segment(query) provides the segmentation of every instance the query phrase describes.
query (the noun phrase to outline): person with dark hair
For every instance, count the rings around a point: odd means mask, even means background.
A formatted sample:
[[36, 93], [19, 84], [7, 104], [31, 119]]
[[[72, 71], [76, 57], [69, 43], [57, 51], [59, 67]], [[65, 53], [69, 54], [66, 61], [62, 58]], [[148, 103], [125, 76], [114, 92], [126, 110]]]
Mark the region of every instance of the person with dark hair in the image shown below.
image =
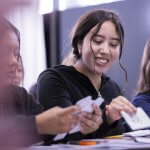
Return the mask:
[[150, 118], [150, 40], [148, 40], [146, 44], [145, 45], [145, 46], [142, 59], [141, 64], [140, 74], [139, 77], [137, 85], [137, 96], [133, 99], [132, 103], [137, 107], [142, 107], [144, 110], [148, 115]]
[[39, 103], [35, 102], [33, 97], [27, 93], [27, 92], [24, 88], [14, 85], [15, 76], [16, 70], [17, 65], [20, 60], [20, 35], [18, 30], [8, 21], [2, 17], [0, 17], [0, 147], [10, 146], [12, 149], [12, 146], [25, 146], [30, 145], [43, 140], [43, 135], [48, 134], [52, 135], [54, 134], [66, 132], [73, 128], [77, 124], [78, 117], [73, 114], [80, 112], [79, 108], [75, 106], [71, 107], [65, 109], [58, 107], [44, 111], [42, 107]]
[[[85, 14], [79, 18], [72, 31], [72, 37], [71, 42], [73, 50], [69, 57], [68, 61], [65, 61], [66, 65], [60, 65], [50, 69], [46, 70], [40, 74], [37, 85], [38, 95], [38, 99], [41, 104], [44, 108], [46, 110], [55, 106], [67, 107], [76, 104], [76, 102], [85, 97], [91, 95], [93, 100], [99, 97], [103, 97], [105, 101], [101, 107], [94, 107], [93, 113], [82, 112], [80, 119], [80, 132], [74, 134], [68, 135], [62, 140], [57, 142], [66, 142], [69, 140], [78, 140], [88, 138], [96, 138], [103, 137], [107, 135], [119, 134], [125, 131], [124, 127], [117, 121], [121, 118], [120, 112], [124, 111], [132, 113], [136, 112], [136, 108], [125, 98], [121, 96], [121, 91], [117, 84], [113, 81], [109, 77], [105, 75], [105, 72], [110, 69], [113, 64], [119, 59], [121, 58], [123, 49], [124, 39], [124, 31], [119, 18], [114, 12], [103, 10], [94, 10]], [[120, 63], [121, 68], [125, 71], [125, 70]], [[101, 109], [103, 113], [101, 117]]]

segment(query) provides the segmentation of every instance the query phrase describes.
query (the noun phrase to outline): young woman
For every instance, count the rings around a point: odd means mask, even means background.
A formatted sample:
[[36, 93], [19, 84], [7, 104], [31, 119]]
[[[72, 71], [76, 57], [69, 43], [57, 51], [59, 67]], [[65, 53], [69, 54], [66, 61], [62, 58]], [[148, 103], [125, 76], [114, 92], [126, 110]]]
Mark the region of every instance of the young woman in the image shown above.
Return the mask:
[[79, 112], [79, 109], [76, 107], [72, 107], [64, 109], [57, 107], [43, 112], [43, 108], [37, 103], [36, 103], [31, 95], [29, 95], [25, 89], [14, 85], [13, 83], [19, 59], [20, 59], [20, 38], [19, 31], [9, 22], [5, 18], [0, 17], [0, 134], [0, 146], [25, 145], [29, 145], [42, 140], [42, 135], [47, 134], [53, 134], [65, 132], [69, 131], [77, 122], [77, 117], [73, 114]]
[[[104, 74], [117, 60], [121, 58], [123, 45], [124, 41], [124, 33], [123, 28], [118, 17], [115, 13], [103, 10], [95, 10], [87, 13], [79, 18], [73, 29], [71, 42], [74, 56], [73, 61], [69, 60], [69, 63], [72, 63], [72, 66], [60, 65], [53, 68], [45, 71], [39, 76], [38, 83], [38, 99], [42, 105], [45, 109], [51, 108], [55, 106], [67, 107], [73, 105], [75, 105], [77, 101], [87, 96], [91, 95], [94, 100], [101, 95], [105, 100], [104, 104], [99, 109], [96, 105], [94, 108], [94, 113], [89, 113], [83, 112], [80, 119], [80, 124], [81, 128], [79, 133], [69, 135], [63, 140], [60, 142], [65, 142], [69, 140], [81, 139], [86, 138], [95, 138], [104, 136], [112, 134], [117, 134], [122, 131], [111, 131], [118, 125], [116, 121], [121, 118], [120, 111], [124, 110], [124, 111], [128, 112], [133, 113], [137, 110], [127, 99], [121, 96], [121, 92], [117, 84]], [[101, 110], [102, 108], [103, 114], [102, 119], [101, 116]]]
[[138, 107], [142, 107], [146, 113], [147, 113], [149, 117], [150, 115], [150, 40], [148, 40], [145, 46], [142, 59], [141, 64], [141, 68], [138, 82], [137, 87], [138, 87], [137, 90], [137, 95], [133, 100], [133, 104]]

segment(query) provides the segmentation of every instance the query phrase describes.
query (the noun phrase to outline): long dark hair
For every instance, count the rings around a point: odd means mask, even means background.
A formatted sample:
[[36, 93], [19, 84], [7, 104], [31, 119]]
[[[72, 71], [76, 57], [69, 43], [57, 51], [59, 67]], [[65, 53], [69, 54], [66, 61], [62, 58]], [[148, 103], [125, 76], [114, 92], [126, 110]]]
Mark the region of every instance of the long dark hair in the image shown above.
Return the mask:
[[145, 46], [142, 58], [141, 65], [140, 73], [137, 86], [137, 94], [140, 93], [150, 92], [150, 40], [148, 40]]
[[[20, 33], [18, 29], [11, 23], [6, 19], [5, 18], [0, 16], [0, 35], [1, 37], [4, 33], [5, 34], [6, 31], [11, 31], [15, 33], [17, 37], [19, 45], [19, 52], [20, 50]], [[20, 59], [21, 59], [20, 52], [19, 55], [17, 57], [18, 63]], [[12, 82], [12, 85], [13, 83], [14, 77], [11, 82]], [[16, 68], [17, 70], [17, 65]]]
[[[81, 56], [78, 49], [78, 44], [82, 43], [82, 42], [87, 34], [93, 27], [97, 26], [95, 31], [92, 36], [91, 39], [95, 36], [100, 29], [102, 25], [105, 21], [110, 21], [115, 25], [117, 33], [118, 33], [120, 42], [120, 47], [119, 60], [119, 64], [121, 68], [122, 68], [125, 73], [126, 79], [126, 84], [127, 82], [127, 74], [126, 70], [122, 65], [120, 60], [122, 55], [124, 42], [124, 30], [120, 20], [118, 16], [118, 15], [111, 11], [103, 10], [93, 10], [80, 17], [75, 25], [72, 30], [71, 35], [72, 55], [71, 52], [65, 60], [64, 60], [63, 64], [69, 65], [66, 60], [69, 59], [75, 60], [74, 59], [72, 54], [74, 54], [74, 56], [76, 59], [76, 61], [80, 59], [81, 57]], [[71, 62], [70, 60], [67, 61]], [[75, 62], [74, 60], [73, 62]]]
[[3, 35], [6, 31], [10, 31], [9, 30], [14, 32], [16, 35], [18, 39], [19, 45], [19, 50], [20, 48], [20, 33], [18, 29], [11, 23], [6, 19], [5, 18], [0, 16], [0, 35]]

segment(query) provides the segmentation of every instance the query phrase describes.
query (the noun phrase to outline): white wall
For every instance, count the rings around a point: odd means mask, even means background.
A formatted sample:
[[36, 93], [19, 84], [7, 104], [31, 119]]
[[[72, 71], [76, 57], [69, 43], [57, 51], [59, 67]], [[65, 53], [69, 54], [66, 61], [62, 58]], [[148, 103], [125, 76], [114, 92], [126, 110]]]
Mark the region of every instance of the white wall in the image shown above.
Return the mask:
[[24, 7], [22, 6], [18, 8], [15, 11], [8, 15], [8, 19], [20, 30], [21, 36], [21, 55], [23, 59], [24, 66], [25, 72], [24, 84], [22, 85], [27, 89], [28, 89], [36, 82], [37, 78], [41, 71], [43, 71], [46, 67], [45, 47], [44, 40], [44, 35], [43, 28], [44, 30], [43, 24], [42, 15], [39, 15], [38, 12], [38, 0], [32, 0], [32, 4]]

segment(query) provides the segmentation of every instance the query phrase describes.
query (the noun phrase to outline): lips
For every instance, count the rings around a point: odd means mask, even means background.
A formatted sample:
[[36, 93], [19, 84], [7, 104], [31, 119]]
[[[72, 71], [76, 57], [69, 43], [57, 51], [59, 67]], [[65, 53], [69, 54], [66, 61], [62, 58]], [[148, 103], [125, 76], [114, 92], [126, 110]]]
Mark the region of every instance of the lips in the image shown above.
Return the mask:
[[102, 65], [107, 65], [109, 61], [109, 59], [105, 58], [96, 58], [96, 60], [97, 64]]

